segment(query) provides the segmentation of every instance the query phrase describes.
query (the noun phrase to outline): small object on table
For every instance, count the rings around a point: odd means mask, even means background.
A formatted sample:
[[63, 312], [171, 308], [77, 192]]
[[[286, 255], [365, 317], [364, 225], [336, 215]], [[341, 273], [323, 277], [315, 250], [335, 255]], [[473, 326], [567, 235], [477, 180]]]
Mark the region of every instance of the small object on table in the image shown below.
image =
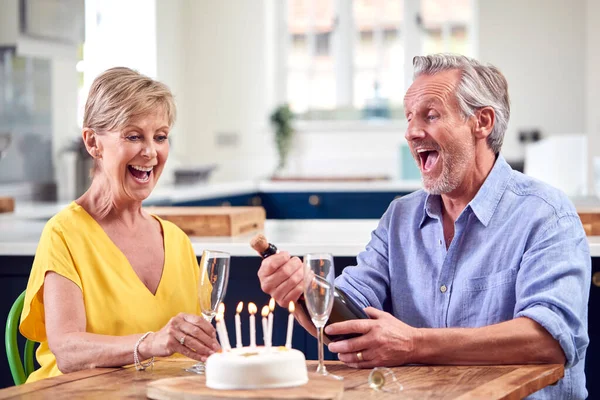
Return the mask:
[[371, 372], [368, 378], [368, 382], [370, 387], [375, 390], [382, 391], [390, 393], [396, 393], [403, 390], [403, 387], [397, 379], [396, 375], [391, 369], [384, 367], [375, 367]]

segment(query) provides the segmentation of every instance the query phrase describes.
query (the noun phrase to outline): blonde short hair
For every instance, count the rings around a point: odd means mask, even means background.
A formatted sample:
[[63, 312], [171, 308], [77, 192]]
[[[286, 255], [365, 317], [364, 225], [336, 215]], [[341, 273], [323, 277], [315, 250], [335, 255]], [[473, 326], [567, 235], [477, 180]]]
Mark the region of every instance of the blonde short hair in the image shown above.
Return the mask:
[[129, 68], [123, 67], [116, 67], [107, 70], [98, 76], [92, 83], [86, 103], [84, 112], [83, 127], [92, 129], [97, 133], [119, 129], [126, 126], [132, 118], [149, 113], [159, 107], [164, 109], [170, 127], [174, 123], [176, 116], [176, 109], [172, 93], [166, 85]]

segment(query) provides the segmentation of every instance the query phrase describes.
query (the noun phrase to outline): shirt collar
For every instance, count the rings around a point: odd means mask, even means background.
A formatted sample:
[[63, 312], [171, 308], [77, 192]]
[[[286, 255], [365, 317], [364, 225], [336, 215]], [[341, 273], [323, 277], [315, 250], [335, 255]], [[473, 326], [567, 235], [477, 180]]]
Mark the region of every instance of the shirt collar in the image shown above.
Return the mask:
[[[511, 178], [512, 169], [501, 154], [499, 154], [490, 173], [477, 193], [467, 207], [470, 206], [474, 214], [484, 226], [488, 225], [509, 182]], [[428, 218], [432, 218], [437, 219], [441, 218], [441, 200], [439, 195], [435, 195], [427, 194], [424, 204], [422, 217], [420, 223], [421, 228]]]

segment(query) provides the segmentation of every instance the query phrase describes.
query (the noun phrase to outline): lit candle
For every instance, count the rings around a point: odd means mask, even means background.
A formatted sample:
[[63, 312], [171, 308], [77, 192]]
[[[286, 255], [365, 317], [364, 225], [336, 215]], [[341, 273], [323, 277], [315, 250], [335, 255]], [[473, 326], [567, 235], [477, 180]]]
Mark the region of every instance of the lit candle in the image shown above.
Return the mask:
[[270, 347], [268, 341], [268, 324], [267, 317], [269, 313], [269, 307], [265, 305], [262, 309], [261, 314], [263, 318], [262, 319], [263, 337], [264, 345], [267, 349]]
[[221, 327], [222, 325], [221, 321], [223, 317], [223, 315], [219, 313], [215, 316], [216, 325], [216, 329], [222, 349], [225, 351], [226, 350], [225, 345], [224, 335]]
[[285, 343], [286, 348], [291, 349], [292, 343], [292, 336], [294, 320], [294, 316], [293, 314], [295, 310], [295, 305], [293, 301], [290, 301], [288, 309], [289, 311], [288, 322], [286, 340], [286, 345]]
[[239, 303], [236, 309], [235, 321], [236, 337], [236, 348], [241, 348], [243, 347], [241, 334], [241, 324], [240, 313], [243, 309], [243, 302], [239, 302]]
[[272, 337], [274, 318], [274, 314], [273, 314], [275, 307], [275, 301], [272, 297], [269, 302], [269, 310], [270, 312], [268, 316], [268, 330], [267, 334], [268, 346], [271, 347], [272, 345]]
[[231, 347], [225, 321], [224, 318], [225, 307], [224, 303], [220, 302], [218, 309], [218, 314], [220, 314], [222, 318], [221, 324], [221, 328], [223, 336], [224, 343], [222, 343], [223, 350], [227, 351], [232, 349], [231, 348]]
[[255, 348], [256, 346], [256, 336], [255, 319], [255, 315], [254, 315], [257, 311], [257, 306], [253, 303], [251, 301], [248, 305], [248, 311], [250, 315], [249, 319], [250, 323], [250, 347]]

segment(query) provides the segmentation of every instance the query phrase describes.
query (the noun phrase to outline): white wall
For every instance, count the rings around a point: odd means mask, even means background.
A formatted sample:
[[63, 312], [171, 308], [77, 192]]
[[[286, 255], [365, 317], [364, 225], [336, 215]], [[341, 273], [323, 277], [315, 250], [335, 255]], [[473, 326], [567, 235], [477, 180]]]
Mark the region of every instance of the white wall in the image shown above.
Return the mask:
[[180, 160], [186, 157], [186, 132], [184, 128], [192, 119], [190, 114], [192, 110], [191, 103], [194, 97], [189, 93], [191, 101], [185, 100], [187, 95], [185, 74], [188, 67], [188, 54], [185, 50], [186, 36], [185, 16], [188, 12], [188, 2], [184, 0], [156, 0], [156, 31], [160, 33], [156, 37], [156, 78], [168, 85], [174, 95], [177, 108], [177, 119], [170, 133], [171, 139], [171, 148], [168, 161], [159, 184], [168, 184], [173, 182], [173, 170], [182, 164]]
[[[598, 47], [600, 42], [600, 1], [596, 0], [586, 0], [586, 62], [585, 64], [586, 68], [586, 131], [588, 135], [588, 157], [590, 161], [589, 180], [590, 192], [600, 196], [600, 167], [597, 173], [593, 168], [594, 157], [600, 157], [600, 54]], [[598, 180], [598, 186], [594, 183]]]
[[[219, 163], [219, 168], [215, 173], [215, 180], [245, 179], [268, 174], [275, 164], [268, 118], [273, 105], [273, 88], [270, 81], [273, 69], [271, 64], [274, 38], [271, 33], [273, 1], [266, 0], [252, 1], [223, 0], [216, 2], [210, 2], [187, 0], [184, 4], [185, 12], [184, 18], [185, 86], [182, 93], [187, 103], [180, 109], [185, 116], [178, 124], [179, 133], [185, 148], [181, 152], [181, 164], [192, 165]], [[219, 144], [221, 139], [228, 143]]]
[[[518, 141], [519, 129], [539, 128], [543, 135], [585, 133], [585, 95], [586, 81], [585, 66], [586, 17], [585, 0], [479, 0], [478, 10], [479, 28], [479, 59], [495, 65], [504, 73], [508, 81], [511, 100], [511, 117], [502, 151], [507, 159], [522, 159], [525, 149]], [[590, 4], [598, 0], [587, 0]]]

